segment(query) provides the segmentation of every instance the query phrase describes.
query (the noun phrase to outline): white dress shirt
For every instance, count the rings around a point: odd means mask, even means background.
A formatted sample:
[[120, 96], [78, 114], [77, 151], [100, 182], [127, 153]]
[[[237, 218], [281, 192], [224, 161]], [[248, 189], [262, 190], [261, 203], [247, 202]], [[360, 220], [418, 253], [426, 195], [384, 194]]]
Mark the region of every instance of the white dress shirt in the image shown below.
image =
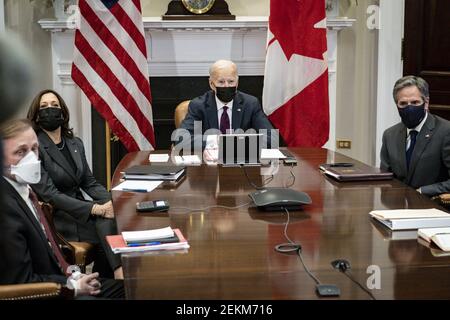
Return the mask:
[[417, 131], [418, 132], [417, 135], [419, 134], [428, 116], [428, 112], [426, 112], [424, 119], [414, 128], [409, 129], [408, 127], [407, 130], [407, 136], [406, 145], [406, 149], [407, 151], [409, 147], [411, 142], [410, 132], [413, 130]]
[[28, 206], [33, 214], [36, 218], [39, 223], [40, 223], [40, 221], [38, 217], [35, 209], [29, 197], [30, 189], [29, 191], [29, 186], [26, 184], [21, 184], [9, 178], [4, 176], [5, 180], [9, 182], [18, 193]]
[[227, 103], [224, 103], [215, 96], [218, 114], [218, 123], [220, 127], [220, 123], [221, 117], [223, 113], [223, 107], [226, 106], [228, 107], [227, 112], [229, 118], [230, 126], [229, 130], [230, 129], [232, 128], [232, 116], [233, 100]]

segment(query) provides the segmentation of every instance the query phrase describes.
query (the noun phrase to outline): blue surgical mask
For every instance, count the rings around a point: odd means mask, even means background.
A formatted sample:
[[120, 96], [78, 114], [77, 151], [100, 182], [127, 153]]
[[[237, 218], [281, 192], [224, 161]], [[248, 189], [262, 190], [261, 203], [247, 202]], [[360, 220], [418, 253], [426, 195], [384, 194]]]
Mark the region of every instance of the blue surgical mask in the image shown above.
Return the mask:
[[424, 104], [418, 106], [412, 105], [406, 105], [408, 106], [402, 108], [398, 108], [398, 111], [403, 123], [404, 123], [407, 128], [411, 129], [416, 127], [424, 118], [426, 113], [425, 108], [425, 103], [422, 103]]

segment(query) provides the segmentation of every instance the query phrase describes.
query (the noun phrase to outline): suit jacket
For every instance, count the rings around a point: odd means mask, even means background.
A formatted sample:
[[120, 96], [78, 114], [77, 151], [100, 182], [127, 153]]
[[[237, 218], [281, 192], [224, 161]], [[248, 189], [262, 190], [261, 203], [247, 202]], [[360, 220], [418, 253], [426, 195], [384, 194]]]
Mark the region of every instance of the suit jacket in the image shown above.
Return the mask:
[[[261, 106], [257, 98], [239, 91], [238, 90], [233, 101], [232, 116], [231, 122], [232, 124], [232, 130], [241, 129], [245, 131], [249, 129], [259, 130], [264, 129], [270, 130], [274, 128], [262, 110]], [[192, 138], [194, 135], [194, 121], [202, 121], [202, 134], [209, 129], [219, 129], [218, 114], [216, 101], [214, 91], [210, 90], [204, 94], [192, 100], [189, 104], [188, 112], [180, 127], [189, 131]], [[202, 143], [203, 147], [205, 146], [205, 142]]]
[[427, 119], [417, 137], [416, 142], [411, 159], [409, 171], [406, 166], [406, 140], [407, 130], [406, 126], [402, 123], [397, 124], [389, 128], [384, 132], [382, 140], [381, 159], [381, 168], [393, 172], [396, 178], [400, 180], [414, 188], [421, 188], [421, 192], [426, 195], [431, 196], [450, 191], [450, 122], [437, 116], [428, 113]]
[[0, 234], [2, 234], [2, 241], [0, 241], [0, 284], [8, 284], [51, 281], [65, 284], [67, 279], [60, 268], [44, 233], [38, 221], [28, 206], [11, 184], [2, 177], [0, 179], [1, 190], [4, 194], [2, 208], [0, 211]]
[[[65, 138], [66, 144], [76, 166], [76, 172], [45, 132], [39, 130], [38, 134], [39, 146], [39, 154], [41, 162], [41, 181], [37, 184], [31, 186], [42, 201], [50, 203], [55, 208], [54, 219], [55, 225], [58, 231], [69, 241], [98, 241], [98, 237], [96, 235], [95, 224], [90, 215], [94, 202], [104, 203], [111, 199], [110, 193], [102, 185], [97, 182], [88, 165], [83, 144], [79, 138]], [[88, 201], [83, 198], [80, 189], [86, 192], [95, 202]]]

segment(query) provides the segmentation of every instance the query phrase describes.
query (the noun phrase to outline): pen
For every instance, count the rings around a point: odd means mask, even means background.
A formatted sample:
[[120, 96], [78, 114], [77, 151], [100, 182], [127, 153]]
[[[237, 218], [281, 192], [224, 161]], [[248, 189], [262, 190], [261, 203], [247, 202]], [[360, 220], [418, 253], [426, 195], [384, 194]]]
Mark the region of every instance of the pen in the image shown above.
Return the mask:
[[158, 242], [149, 242], [147, 243], [131, 243], [126, 245], [129, 247], [136, 247], [143, 246], [158, 245], [162, 243]]
[[147, 192], [147, 190], [145, 189], [137, 189], [123, 188], [122, 191], [133, 192]]

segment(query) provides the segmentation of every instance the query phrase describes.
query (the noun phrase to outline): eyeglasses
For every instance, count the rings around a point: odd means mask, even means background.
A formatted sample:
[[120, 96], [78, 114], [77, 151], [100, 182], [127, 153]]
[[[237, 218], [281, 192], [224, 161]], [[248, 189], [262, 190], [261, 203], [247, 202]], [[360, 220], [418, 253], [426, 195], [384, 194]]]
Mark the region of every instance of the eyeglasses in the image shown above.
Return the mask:
[[420, 100], [415, 100], [413, 101], [402, 101], [397, 103], [397, 106], [401, 108], [403, 108], [409, 105], [416, 106], [421, 106], [424, 102]]

